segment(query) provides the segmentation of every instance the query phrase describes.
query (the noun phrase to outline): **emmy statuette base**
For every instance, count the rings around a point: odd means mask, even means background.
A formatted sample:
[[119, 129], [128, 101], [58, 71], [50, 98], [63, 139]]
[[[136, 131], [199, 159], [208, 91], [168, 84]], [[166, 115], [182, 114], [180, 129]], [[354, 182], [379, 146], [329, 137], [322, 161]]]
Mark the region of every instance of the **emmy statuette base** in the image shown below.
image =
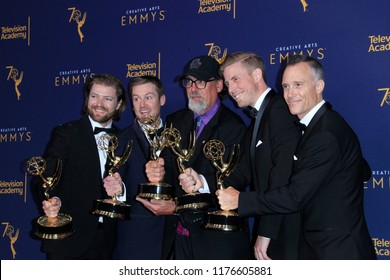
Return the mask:
[[138, 188], [139, 186], [138, 196], [145, 199], [156, 199], [167, 200], [171, 200], [173, 196], [173, 189], [170, 184], [165, 183], [161, 182], [159, 183], [145, 183], [139, 184]]
[[74, 230], [72, 221], [72, 217], [66, 214], [61, 213], [60, 212], [56, 218], [50, 218], [47, 216], [42, 216], [37, 219], [37, 223], [36, 228], [35, 235], [43, 239], [47, 239], [60, 240], [65, 238], [69, 236], [74, 233]]
[[213, 205], [211, 197], [212, 196], [208, 193], [202, 193], [196, 192], [194, 193], [186, 194], [180, 197], [176, 197], [176, 207], [174, 211], [174, 213], [178, 214], [185, 213], [189, 213], [202, 212], [206, 211]]
[[95, 200], [93, 209], [92, 214], [99, 216], [102, 216], [115, 219], [122, 220], [129, 219], [130, 217], [130, 209], [131, 205], [129, 205], [120, 201], [115, 200], [111, 199], [99, 199]]
[[203, 227], [206, 229], [224, 231], [240, 231], [244, 229], [244, 219], [238, 216], [236, 212], [230, 211], [226, 211], [218, 210], [220, 211], [215, 211], [207, 213], [206, 216], [205, 221], [206, 221]]

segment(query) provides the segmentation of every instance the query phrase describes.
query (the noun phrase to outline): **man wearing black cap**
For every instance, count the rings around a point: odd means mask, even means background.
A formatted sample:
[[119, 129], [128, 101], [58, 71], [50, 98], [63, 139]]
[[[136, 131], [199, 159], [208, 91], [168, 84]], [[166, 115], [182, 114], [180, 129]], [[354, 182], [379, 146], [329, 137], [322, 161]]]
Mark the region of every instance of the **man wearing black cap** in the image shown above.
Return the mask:
[[[234, 144], [240, 144], [243, 139], [247, 129], [245, 124], [239, 116], [222, 104], [219, 95], [223, 88], [223, 82], [218, 73], [219, 64], [214, 58], [204, 55], [192, 59], [188, 62], [179, 78], [186, 91], [188, 99], [188, 108], [180, 110], [168, 116], [166, 122], [168, 127], [171, 125], [180, 131], [181, 139], [180, 144], [185, 150], [190, 142], [190, 134], [196, 130], [196, 142], [193, 155], [186, 164], [187, 169], [181, 175], [176, 163], [171, 160], [176, 157], [162, 156], [165, 161], [165, 172], [160, 160], [146, 164], [146, 172], [150, 181], [161, 181], [166, 173], [165, 181], [173, 185], [177, 197], [193, 192], [210, 193], [215, 205], [217, 205], [215, 194], [217, 187], [215, 174], [217, 170], [203, 153], [203, 147], [206, 142], [212, 139], [223, 141], [226, 151], [231, 151]], [[249, 234], [247, 230], [234, 232], [216, 231], [203, 229], [204, 213], [183, 213], [179, 215], [169, 215], [166, 220], [164, 240], [163, 258], [168, 259], [250, 259]], [[173, 214], [174, 209], [150, 209], [157, 215]], [[234, 172], [228, 179], [233, 177]]]

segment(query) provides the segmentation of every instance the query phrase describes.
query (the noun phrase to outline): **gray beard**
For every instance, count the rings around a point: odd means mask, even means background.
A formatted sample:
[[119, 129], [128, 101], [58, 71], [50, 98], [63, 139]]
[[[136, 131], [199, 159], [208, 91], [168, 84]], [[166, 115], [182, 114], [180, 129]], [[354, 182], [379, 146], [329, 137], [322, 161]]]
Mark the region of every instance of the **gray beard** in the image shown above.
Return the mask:
[[205, 101], [194, 101], [191, 99], [189, 99], [188, 106], [190, 110], [199, 115], [203, 115], [205, 112], [207, 108], [207, 105]]

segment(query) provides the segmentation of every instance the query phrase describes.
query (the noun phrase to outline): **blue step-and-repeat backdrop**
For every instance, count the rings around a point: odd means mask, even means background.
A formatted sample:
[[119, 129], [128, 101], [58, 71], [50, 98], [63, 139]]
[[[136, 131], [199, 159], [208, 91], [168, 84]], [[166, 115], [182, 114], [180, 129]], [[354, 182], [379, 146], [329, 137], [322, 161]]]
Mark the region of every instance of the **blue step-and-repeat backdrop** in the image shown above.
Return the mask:
[[[326, 72], [325, 98], [343, 115], [359, 136], [363, 151], [372, 168], [372, 177], [365, 185], [365, 209], [371, 235], [379, 259], [390, 259], [390, 150], [389, 145], [390, 133], [390, 0], [330, 0], [326, 1], [306, 0], [274, 0], [270, 1], [248, 0], [192, 0], [70, 1], [32, 0], [6, 1], [2, 0], [0, 12], [0, 251], [0, 259], [44, 259], [45, 255], [40, 250], [40, 241], [31, 234], [33, 220], [41, 214], [39, 205], [34, 202], [30, 187], [31, 178], [25, 171], [26, 158], [42, 155], [52, 129], [57, 125], [80, 117], [83, 99], [82, 88], [86, 80], [95, 73], [114, 73], [126, 86], [131, 78], [146, 74], [159, 76], [166, 87], [167, 103], [164, 107], [163, 116], [187, 105], [184, 92], [175, 79], [189, 59], [205, 53], [221, 61], [230, 53], [237, 51], [252, 51], [262, 56], [266, 63], [269, 84], [280, 92], [280, 67], [292, 53], [301, 53], [315, 57], [324, 65]], [[128, 126], [134, 119], [128, 107], [119, 123], [121, 127]], [[238, 112], [248, 124], [248, 118], [227, 98], [224, 103]]]

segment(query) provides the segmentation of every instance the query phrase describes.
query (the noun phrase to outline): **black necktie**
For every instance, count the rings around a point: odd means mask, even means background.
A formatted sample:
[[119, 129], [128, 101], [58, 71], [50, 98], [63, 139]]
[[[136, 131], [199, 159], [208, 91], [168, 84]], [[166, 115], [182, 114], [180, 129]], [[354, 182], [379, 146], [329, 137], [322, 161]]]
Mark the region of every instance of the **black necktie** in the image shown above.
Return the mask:
[[258, 113], [258, 110], [256, 108], [249, 106], [245, 108], [245, 110], [251, 118], [256, 118]]
[[300, 129], [301, 132], [304, 132], [307, 126], [304, 124], [298, 121], [296, 121], [294, 122], [296, 126]]
[[108, 134], [110, 134], [114, 133], [115, 130], [113, 128], [109, 128], [95, 127], [94, 132], [94, 134], [97, 134], [104, 131], [105, 132]]

